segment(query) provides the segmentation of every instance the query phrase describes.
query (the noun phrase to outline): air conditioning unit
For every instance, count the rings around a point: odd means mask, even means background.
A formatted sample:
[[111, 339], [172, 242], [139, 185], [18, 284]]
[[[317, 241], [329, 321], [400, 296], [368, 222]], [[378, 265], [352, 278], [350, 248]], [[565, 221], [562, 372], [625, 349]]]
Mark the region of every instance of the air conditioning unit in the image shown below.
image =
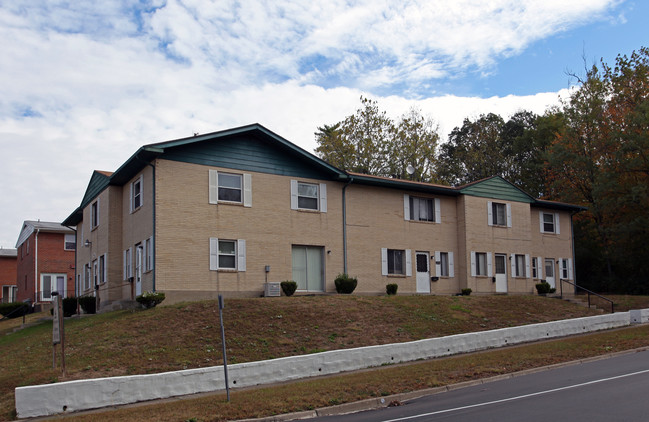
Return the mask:
[[267, 282], [269, 283], [265, 283], [264, 294], [265, 297], [279, 297], [281, 296], [280, 283], [278, 282]]

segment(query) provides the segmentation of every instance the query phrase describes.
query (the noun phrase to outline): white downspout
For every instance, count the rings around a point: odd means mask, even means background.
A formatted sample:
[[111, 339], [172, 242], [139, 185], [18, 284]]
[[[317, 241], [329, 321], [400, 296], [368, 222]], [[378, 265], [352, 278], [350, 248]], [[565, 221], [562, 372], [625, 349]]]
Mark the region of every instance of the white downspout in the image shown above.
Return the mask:
[[35, 289], [35, 293], [34, 304], [36, 304], [38, 300], [38, 284], [39, 280], [38, 271], [38, 236], [40, 229], [36, 229], [35, 240], [35, 250], [34, 254], [35, 266], [35, 279], [34, 283]]

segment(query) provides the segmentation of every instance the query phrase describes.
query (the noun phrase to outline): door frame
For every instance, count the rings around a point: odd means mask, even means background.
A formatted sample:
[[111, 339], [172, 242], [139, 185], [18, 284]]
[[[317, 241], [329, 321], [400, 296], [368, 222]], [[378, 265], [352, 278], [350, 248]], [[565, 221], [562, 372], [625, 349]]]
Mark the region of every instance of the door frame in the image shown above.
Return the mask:
[[[496, 293], [508, 293], [508, 285], [507, 262], [507, 254], [495, 253], [494, 256], [494, 269], [495, 285]], [[496, 265], [496, 261], [500, 258], [504, 259], [503, 260], [503, 269], [504, 273], [498, 273], [498, 265]]]
[[[431, 294], [430, 275], [430, 252], [426, 251], [415, 251], [415, 261], [416, 283], [416, 293], [427, 294]], [[418, 258], [420, 255], [425, 257], [426, 267], [426, 271], [419, 272], [419, 262]]]
[[[557, 270], [555, 266], [555, 262], [554, 258], [545, 258], [544, 261], [544, 270], [545, 280], [552, 288], [556, 288], [556, 274]], [[548, 268], [547, 263], [551, 263], [552, 272], [552, 276], [550, 277], [547, 271]]]
[[[311, 292], [318, 293], [326, 291], [325, 264], [325, 255], [323, 246], [292, 244], [291, 247], [291, 260], [292, 278], [297, 282], [299, 286], [299, 282], [293, 274], [294, 269], [293, 254], [293, 250], [296, 248], [303, 248], [305, 251], [305, 276], [307, 277], [305, 281], [306, 289], [301, 289], [298, 287], [297, 291], [304, 292]], [[308, 277], [309, 272], [308, 265], [308, 250], [318, 250], [320, 262], [320, 276], [319, 287], [315, 289], [311, 288]]]

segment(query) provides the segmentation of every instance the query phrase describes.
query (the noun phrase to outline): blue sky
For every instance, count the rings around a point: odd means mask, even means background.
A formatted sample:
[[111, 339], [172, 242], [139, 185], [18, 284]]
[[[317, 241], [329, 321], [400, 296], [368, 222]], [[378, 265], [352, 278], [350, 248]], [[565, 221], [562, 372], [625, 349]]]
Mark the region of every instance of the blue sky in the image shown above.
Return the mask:
[[541, 113], [567, 93], [573, 80], [565, 72], [584, 73], [584, 57], [589, 66], [603, 58], [611, 64], [618, 53], [628, 54], [646, 44], [647, 3], [636, 0], [487, 0], [413, 0], [408, 2], [387, 0], [330, 0], [326, 2], [205, 0], [77, 1], [59, 0], [4, 0], [0, 5], [0, 38], [4, 50], [0, 58], [0, 247], [14, 247], [23, 220], [61, 221], [79, 205], [93, 169], [114, 171], [141, 145], [258, 122], [309, 151], [315, 147], [313, 134], [320, 125], [338, 122], [358, 108], [361, 94], [377, 100], [380, 107], [396, 118], [415, 106], [438, 123], [442, 138], [463, 120], [493, 111], [506, 118], [521, 108]]

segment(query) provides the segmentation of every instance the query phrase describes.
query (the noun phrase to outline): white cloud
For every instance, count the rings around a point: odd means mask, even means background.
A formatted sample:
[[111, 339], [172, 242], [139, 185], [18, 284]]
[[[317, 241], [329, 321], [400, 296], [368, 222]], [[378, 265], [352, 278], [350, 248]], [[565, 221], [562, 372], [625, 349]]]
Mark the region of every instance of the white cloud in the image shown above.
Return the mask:
[[[439, 123], [445, 133], [468, 117], [492, 111], [508, 116], [520, 107], [539, 112], [557, 95], [552, 93], [526, 97], [463, 98], [450, 95], [434, 98], [420, 98], [421, 86], [431, 93], [430, 81], [470, 69], [489, 70], [499, 59], [520, 51], [531, 43], [594, 18], [611, 9], [616, 1], [546, 2], [505, 0], [485, 2], [412, 1], [408, 2], [370, 1], [293, 2], [178, 0], [143, 2], [144, 8], [125, 2], [8, 0], [0, 5], [0, 38], [3, 42], [0, 66], [0, 174], [3, 188], [0, 197], [0, 246], [13, 247], [24, 219], [61, 220], [69, 215], [80, 202], [93, 169], [116, 170], [140, 145], [258, 122], [309, 151], [315, 147], [313, 134], [319, 125], [335, 123], [356, 110], [361, 93], [377, 100], [395, 118], [416, 104]], [[393, 94], [382, 98], [371, 95], [379, 91]]]

